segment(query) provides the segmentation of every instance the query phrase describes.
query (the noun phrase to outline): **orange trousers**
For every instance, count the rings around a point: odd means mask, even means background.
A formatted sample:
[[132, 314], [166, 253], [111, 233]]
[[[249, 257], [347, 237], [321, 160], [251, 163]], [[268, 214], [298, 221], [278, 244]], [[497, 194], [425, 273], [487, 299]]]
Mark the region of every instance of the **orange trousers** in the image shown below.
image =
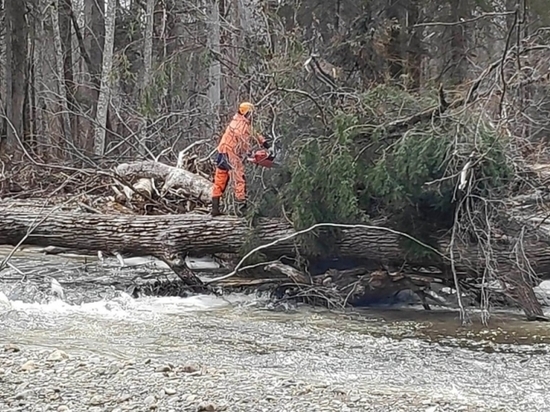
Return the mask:
[[236, 199], [243, 202], [246, 198], [246, 187], [244, 167], [242, 160], [237, 156], [231, 153], [219, 153], [216, 162], [216, 167], [212, 192], [212, 197], [221, 197], [226, 190], [229, 180], [231, 179], [233, 183]]

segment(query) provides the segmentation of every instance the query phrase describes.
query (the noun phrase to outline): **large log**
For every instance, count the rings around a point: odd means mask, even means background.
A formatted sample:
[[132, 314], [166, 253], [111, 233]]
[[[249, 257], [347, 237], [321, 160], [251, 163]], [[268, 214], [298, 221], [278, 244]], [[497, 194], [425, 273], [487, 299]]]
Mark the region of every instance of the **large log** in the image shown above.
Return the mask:
[[[287, 238], [261, 251], [268, 257], [277, 258], [297, 254], [311, 258], [307, 250], [300, 250], [293, 237], [296, 233], [287, 221], [275, 219], [259, 219], [253, 229], [245, 219], [228, 216], [212, 217], [208, 215], [195, 214], [152, 216], [107, 215], [46, 210], [11, 208], [0, 203], [0, 244], [16, 244], [24, 239], [24, 243], [40, 246], [55, 246], [89, 251], [95, 254], [99, 251], [137, 256], [152, 255], [164, 261], [189, 285], [201, 285], [200, 281], [186, 268], [185, 259], [187, 254], [199, 255], [229, 253], [241, 253], [253, 235], [255, 245], [265, 245]], [[430, 266], [429, 262], [417, 260], [402, 247], [402, 235], [374, 225], [370, 227], [350, 227], [342, 229], [339, 238], [334, 240], [335, 246], [331, 254], [323, 257], [341, 257], [367, 260], [389, 265]], [[530, 267], [542, 278], [550, 278], [550, 250], [547, 243], [531, 237], [524, 242], [524, 254], [529, 260]], [[483, 274], [483, 260], [475, 247], [462, 247], [454, 251], [457, 258], [455, 267], [460, 277], [473, 277]], [[506, 274], [512, 270], [508, 263], [516, 258], [510, 255], [511, 240], [493, 243], [493, 251], [497, 255], [501, 272]], [[439, 250], [447, 254], [449, 242], [444, 240], [439, 243]], [[451, 274], [444, 270], [442, 276], [452, 279]]]
[[[0, 243], [13, 244], [19, 242], [36, 223], [41, 222], [27, 238], [25, 243], [41, 246], [55, 246], [92, 251], [117, 252], [137, 256], [150, 255], [164, 259], [191, 254], [198, 255], [225, 253], [240, 253], [252, 234], [251, 228], [246, 220], [231, 216], [212, 217], [208, 215], [190, 213], [181, 215], [137, 216], [81, 213], [62, 211], [52, 211], [51, 207], [43, 210], [11, 207], [8, 203], [0, 204]], [[426, 261], [418, 260], [402, 247], [402, 236], [383, 227], [383, 221], [374, 221], [371, 228], [357, 226], [342, 229], [340, 238], [335, 241], [335, 248], [331, 257], [358, 258], [373, 261], [400, 265], [406, 262], [411, 265], [426, 266]], [[265, 245], [296, 233], [291, 225], [284, 220], [274, 219], [259, 219], [254, 228], [255, 243]], [[550, 277], [550, 249], [539, 241], [526, 244], [526, 253], [530, 258], [532, 267], [544, 278]], [[472, 275], [479, 270], [478, 251], [474, 248], [457, 250], [457, 270], [461, 273]], [[297, 245], [294, 238], [279, 243], [262, 252], [271, 257], [295, 254]], [[494, 249], [504, 254], [508, 247], [495, 242]], [[447, 254], [448, 242], [444, 238], [439, 245], [439, 249]], [[308, 250], [300, 250], [301, 255], [308, 256]]]
[[[184, 259], [187, 254], [200, 255], [229, 253], [240, 253], [253, 235], [255, 245], [267, 244], [292, 236], [296, 233], [290, 224], [283, 220], [273, 219], [260, 219], [252, 231], [248, 222], [240, 218], [229, 216], [212, 217], [208, 215], [196, 214], [149, 216], [140, 216], [93, 214], [62, 211], [54, 212], [50, 209], [43, 210], [5, 207], [0, 203], [0, 243], [14, 245], [24, 239], [26, 244], [63, 247], [96, 253], [100, 250], [109, 253], [118, 253], [136, 256], [151, 255], [163, 260], [181, 277], [187, 277], [192, 284], [197, 282], [185, 270]], [[349, 228], [343, 230], [333, 254], [324, 258], [339, 257], [354, 258], [399, 265], [407, 260], [407, 254], [400, 245], [398, 234], [376, 229]], [[273, 245], [261, 252], [270, 257], [292, 256], [298, 251], [303, 256], [308, 256], [308, 250], [299, 250], [294, 238]]]
[[134, 178], [151, 178], [164, 181], [161, 191], [163, 193], [173, 188], [180, 189], [186, 194], [200, 201], [205, 204], [209, 204], [211, 200], [211, 192], [212, 184], [208, 179], [183, 169], [170, 166], [160, 162], [145, 161], [139, 162], [120, 164], [115, 168], [115, 172], [120, 176], [127, 179]]
[[[191, 213], [179, 215], [145, 216], [133, 216], [110, 214], [93, 214], [70, 212], [53, 212], [49, 208], [41, 212], [35, 209], [15, 208], [7, 208], [0, 206], [0, 243], [13, 244], [20, 241], [36, 223], [41, 222], [24, 241], [28, 244], [76, 248], [94, 252], [98, 250], [123, 253], [139, 256], [147, 254], [158, 257], [192, 254], [197, 255], [223, 253], [239, 253], [251, 235], [251, 228], [245, 219], [232, 216], [212, 217], [208, 215]], [[341, 240], [337, 242], [337, 251], [334, 256], [347, 257], [362, 257], [366, 259], [392, 262], [403, 260], [403, 252], [399, 246], [398, 235], [380, 230], [345, 229]], [[259, 244], [267, 244], [296, 233], [291, 225], [284, 220], [274, 219], [259, 219], [254, 229]], [[297, 249], [293, 238], [270, 247], [265, 253], [270, 256], [293, 255]]]

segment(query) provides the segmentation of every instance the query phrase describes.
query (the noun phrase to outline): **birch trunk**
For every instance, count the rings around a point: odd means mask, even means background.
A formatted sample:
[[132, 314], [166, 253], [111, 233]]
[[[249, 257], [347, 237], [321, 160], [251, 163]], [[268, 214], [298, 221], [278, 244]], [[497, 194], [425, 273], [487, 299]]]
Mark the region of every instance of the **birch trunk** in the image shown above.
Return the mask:
[[145, 162], [140, 162], [120, 164], [115, 168], [115, 172], [122, 178], [133, 180], [144, 178], [165, 181], [160, 192], [165, 193], [170, 189], [181, 189], [186, 195], [198, 200], [205, 204], [211, 203], [211, 192], [212, 184], [209, 180], [185, 170], [174, 167], [158, 162], [143, 161]]
[[148, 129], [149, 118], [148, 120], [149, 104], [149, 99], [148, 99], [152, 65], [153, 35], [155, 0], [147, 0], [146, 19], [146, 29], [144, 39], [144, 59], [143, 78], [140, 92], [141, 96], [140, 97], [143, 113], [144, 113], [140, 132], [139, 143], [139, 151], [143, 156], [147, 151]]
[[116, 0], [107, 0], [105, 16], [105, 41], [103, 51], [101, 82], [97, 108], [96, 122], [94, 140], [94, 154], [101, 157], [104, 153], [108, 110], [110, 98], [110, 78], [112, 66], [114, 42], [116, 11]]

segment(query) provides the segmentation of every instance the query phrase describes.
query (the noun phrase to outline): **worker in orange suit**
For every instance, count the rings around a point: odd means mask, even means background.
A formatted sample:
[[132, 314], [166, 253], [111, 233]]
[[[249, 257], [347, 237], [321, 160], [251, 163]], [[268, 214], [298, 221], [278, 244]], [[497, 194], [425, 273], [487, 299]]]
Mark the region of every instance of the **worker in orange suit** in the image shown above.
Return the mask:
[[263, 136], [254, 134], [251, 127], [251, 118], [255, 107], [249, 102], [244, 102], [239, 105], [238, 111], [233, 117], [221, 138], [217, 148], [218, 155], [216, 161], [216, 167], [212, 192], [212, 216], [216, 216], [220, 215], [220, 198], [224, 193], [231, 177], [234, 187], [236, 200], [239, 204], [239, 212], [244, 213], [246, 206], [246, 190], [245, 173], [243, 161], [251, 151], [251, 142], [255, 141], [264, 148], [269, 149], [269, 144]]

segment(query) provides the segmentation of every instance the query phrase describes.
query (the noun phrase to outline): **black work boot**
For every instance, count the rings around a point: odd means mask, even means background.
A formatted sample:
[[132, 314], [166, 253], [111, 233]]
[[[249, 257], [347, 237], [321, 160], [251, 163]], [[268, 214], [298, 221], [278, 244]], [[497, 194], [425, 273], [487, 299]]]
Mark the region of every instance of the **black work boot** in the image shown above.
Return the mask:
[[212, 206], [211, 215], [213, 216], [217, 216], [221, 215], [219, 207], [220, 205], [220, 198], [218, 197], [213, 197], [212, 200]]

